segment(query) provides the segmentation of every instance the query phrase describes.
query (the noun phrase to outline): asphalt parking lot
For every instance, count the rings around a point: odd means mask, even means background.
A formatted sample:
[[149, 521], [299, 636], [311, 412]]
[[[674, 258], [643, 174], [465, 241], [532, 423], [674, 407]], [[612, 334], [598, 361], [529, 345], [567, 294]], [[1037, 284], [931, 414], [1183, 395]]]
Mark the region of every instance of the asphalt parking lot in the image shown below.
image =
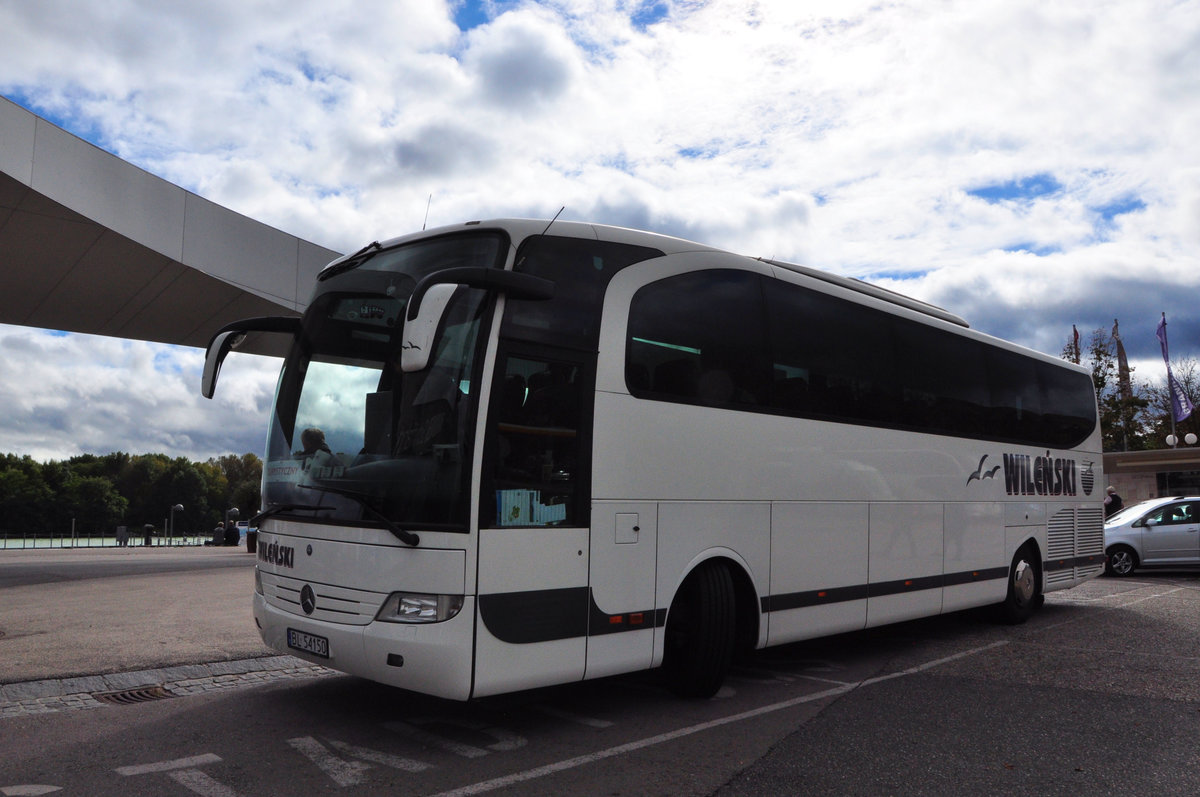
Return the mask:
[[[1200, 571], [1141, 571], [1125, 579], [1101, 577], [1069, 591], [1051, 593], [1042, 612], [1024, 626], [978, 633], [1000, 645], [908, 676], [902, 686], [860, 689], [845, 694], [718, 793], [724, 795], [786, 794], [800, 783], [811, 794], [1084, 794], [1192, 795], [1200, 793], [1200, 605]], [[861, 638], [902, 642], [906, 634], [925, 658], [943, 642], [947, 653], [968, 647], [976, 633], [961, 619], [946, 616], [864, 633]], [[903, 672], [903, 654], [888, 667]]]

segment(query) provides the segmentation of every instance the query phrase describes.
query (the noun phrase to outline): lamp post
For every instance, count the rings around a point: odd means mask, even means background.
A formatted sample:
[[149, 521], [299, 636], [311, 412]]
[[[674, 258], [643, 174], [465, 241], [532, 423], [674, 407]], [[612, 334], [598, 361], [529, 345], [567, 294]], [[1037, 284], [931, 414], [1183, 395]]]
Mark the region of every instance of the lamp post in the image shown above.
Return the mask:
[[[1173, 432], [1166, 436], [1166, 443], [1174, 450], [1181, 441]], [[1189, 446], [1197, 444], [1198, 438], [1196, 434], [1189, 432], [1183, 438], [1182, 442]], [[1169, 482], [1170, 472], [1169, 470], [1164, 473], [1164, 484], [1165, 488], [1164, 492], [1169, 496], [1171, 493]], [[1174, 417], [1172, 414], [1172, 426], [1174, 426]]]
[[[227, 509], [225, 515], [225, 529], [226, 539], [229, 538], [231, 520], [236, 522], [240, 514], [238, 507], [232, 507]], [[225, 540], [222, 540], [220, 544], [225, 544]]]
[[178, 511], [183, 511], [184, 509], [183, 504], [175, 504], [170, 509], [170, 514], [169, 518], [170, 520], [168, 534], [169, 544], [174, 544], [174, 532], [175, 528], [174, 521], [174, 513]]

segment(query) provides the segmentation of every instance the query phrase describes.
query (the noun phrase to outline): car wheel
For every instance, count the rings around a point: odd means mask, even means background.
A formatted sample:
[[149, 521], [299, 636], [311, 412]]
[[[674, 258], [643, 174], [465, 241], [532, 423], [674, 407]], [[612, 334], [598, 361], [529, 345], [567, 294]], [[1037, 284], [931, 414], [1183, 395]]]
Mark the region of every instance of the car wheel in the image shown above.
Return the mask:
[[732, 577], [727, 567], [720, 562], [708, 562], [699, 566], [684, 582], [671, 606], [666, 625], [664, 660], [663, 667], [671, 689], [681, 696], [708, 698], [718, 691], [730, 666], [735, 640], [734, 590]]
[[1106, 571], [1109, 575], [1120, 577], [1131, 575], [1137, 565], [1137, 557], [1133, 549], [1126, 546], [1117, 546], [1109, 550], [1106, 565]]
[[1036, 548], [1027, 544], [1016, 552], [1009, 573], [1006, 599], [997, 607], [1000, 621], [1012, 625], [1024, 623], [1042, 603], [1040, 562], [1036, 558]]

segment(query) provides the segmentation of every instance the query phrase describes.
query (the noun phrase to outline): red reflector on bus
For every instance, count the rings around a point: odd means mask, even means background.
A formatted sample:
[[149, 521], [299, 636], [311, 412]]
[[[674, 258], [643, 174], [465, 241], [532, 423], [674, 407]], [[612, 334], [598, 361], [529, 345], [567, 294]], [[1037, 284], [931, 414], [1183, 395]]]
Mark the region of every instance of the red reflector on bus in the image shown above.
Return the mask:
[[644, 620], [644, 615], [641, 613], [634, 613], [629, 616], [629, 623], [632, 625], [639, 625], [643, 624]]
[[817, 593], [817, 597], [822, 598], [823, 598], [827, 597], [828, 593], [825, 591], [820, 591]]
[[625, 621], [622, 615], [618, 615], [616, 616], [610, 616], [609, 621], [610, 624], [621, 624]]

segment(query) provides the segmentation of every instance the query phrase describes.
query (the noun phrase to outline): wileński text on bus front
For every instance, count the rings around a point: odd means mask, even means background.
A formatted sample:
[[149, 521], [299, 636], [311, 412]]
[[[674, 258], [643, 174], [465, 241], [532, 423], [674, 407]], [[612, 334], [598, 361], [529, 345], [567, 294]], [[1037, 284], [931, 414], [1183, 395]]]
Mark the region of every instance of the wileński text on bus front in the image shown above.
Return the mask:
[[277, 542], [270, 542], [257, 546], [257, 558], [261, 562], [283, 568], [293, 569], [294, 565], [294, 547], [281, 545]]

